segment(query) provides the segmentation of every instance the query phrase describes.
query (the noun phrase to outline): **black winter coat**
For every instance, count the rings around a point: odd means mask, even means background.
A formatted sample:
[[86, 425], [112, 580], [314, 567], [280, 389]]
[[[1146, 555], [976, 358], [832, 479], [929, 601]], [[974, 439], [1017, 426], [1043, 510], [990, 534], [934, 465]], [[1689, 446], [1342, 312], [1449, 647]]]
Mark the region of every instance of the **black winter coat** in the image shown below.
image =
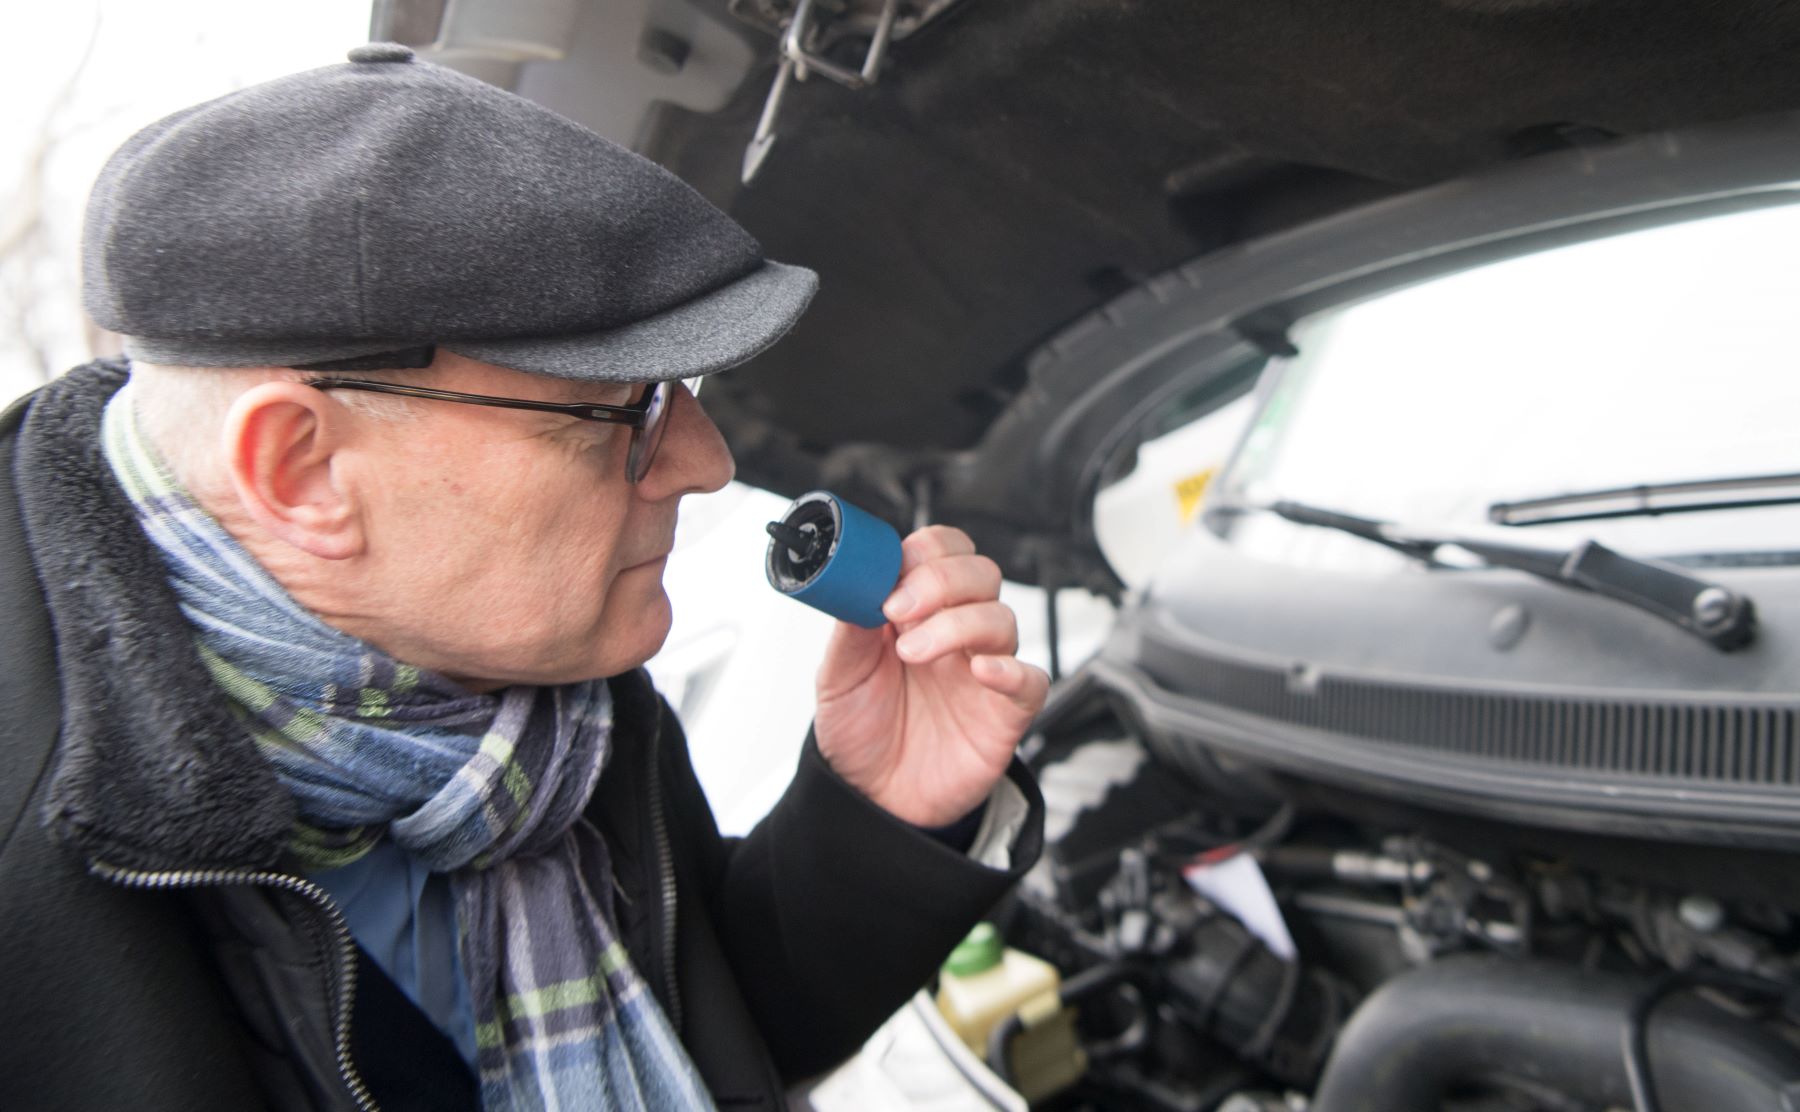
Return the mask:
[[[151, 551], [98, 448], [99, 409], [124, 380], [119, 365], [81, 367], [0, 418], [0, 903], [0, 1109], [473, 1108], [475, 1083], [445, 1039], [354, 946], [329, 898], [294, 874], [283, 850], [293, 806], [214, 692]], [[622, 937], [722, 1109], [780, 1107], [782, 1086], [841, 1061], [929, 976], [934, 965], [1035, 858], [1041, 844], [1042, 800], [1017, 764], [1010, 774], [1033, 806], [1006, 873], [982, 867], [874, 806], [832, 773], [809, 740], [788, 794], [748, 838], [722, 839], [693, 773], [679, 724], [641, 672], [615, 678], [615, 753], [588, 813], [612, 849]]]

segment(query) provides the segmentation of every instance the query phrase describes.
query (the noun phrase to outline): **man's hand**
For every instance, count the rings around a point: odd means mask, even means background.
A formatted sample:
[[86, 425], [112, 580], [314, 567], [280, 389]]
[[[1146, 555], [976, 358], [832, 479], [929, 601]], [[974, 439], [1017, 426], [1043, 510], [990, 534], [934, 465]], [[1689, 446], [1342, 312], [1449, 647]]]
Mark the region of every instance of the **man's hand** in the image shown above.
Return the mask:
[[1044, 671], [1016, 660], [1017, 626], [1012, 610], [997, 600], [1002, 576], [994, 561], [975, 554], [973, 542], [961, 530], [935, 525], [906, 537], [900, 581], [883, 608], [891, 623], [873, 631], [839, 622], [818, 675], [815, 732], [822, 755], [839, 775], [895, 816], [919, 826], [949, 825], [976, 809], [1002, 775], [1024, 731], [1043, 706], [1049, 683]]

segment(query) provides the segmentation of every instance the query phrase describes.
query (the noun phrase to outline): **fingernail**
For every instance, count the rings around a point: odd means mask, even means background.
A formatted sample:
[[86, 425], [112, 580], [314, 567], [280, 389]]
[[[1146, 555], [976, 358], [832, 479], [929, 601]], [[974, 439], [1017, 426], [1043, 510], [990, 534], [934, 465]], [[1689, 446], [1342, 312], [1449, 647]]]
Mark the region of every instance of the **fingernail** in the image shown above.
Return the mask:
[[909, 589], [902, 588], [898, 590], [888, 599], [883, 608], [884, 614], [891, 620], [902, 620], [915, 609], [917, 603], [914, 596]]
[[900, 637], [895, 646], [899, 655], [908, 660], [917, 660], [927, 655], [933, 647], [933, 639], [929, 633], [919, 630], [914, 630]]

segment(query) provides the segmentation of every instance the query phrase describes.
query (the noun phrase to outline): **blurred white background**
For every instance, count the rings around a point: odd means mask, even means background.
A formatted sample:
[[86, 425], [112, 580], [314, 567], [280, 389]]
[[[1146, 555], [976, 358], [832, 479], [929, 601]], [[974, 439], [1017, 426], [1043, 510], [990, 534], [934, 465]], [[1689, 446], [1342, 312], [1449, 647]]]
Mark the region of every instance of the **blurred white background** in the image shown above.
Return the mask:
[[9, 59], [0, 72], [0, 245], [0, 391], [7, 399], [90, 356], [79, 304], [79, 237], [82, 208], [89, 186], [106, 157], [132, 132], [174, 110], [285, 73], [342, 60], [346, 48], [367, 39], [369, 0], [317, 0], [301, 5], [235, 0], [62, 0], [57, 3], [15, 3], [4, 9]]

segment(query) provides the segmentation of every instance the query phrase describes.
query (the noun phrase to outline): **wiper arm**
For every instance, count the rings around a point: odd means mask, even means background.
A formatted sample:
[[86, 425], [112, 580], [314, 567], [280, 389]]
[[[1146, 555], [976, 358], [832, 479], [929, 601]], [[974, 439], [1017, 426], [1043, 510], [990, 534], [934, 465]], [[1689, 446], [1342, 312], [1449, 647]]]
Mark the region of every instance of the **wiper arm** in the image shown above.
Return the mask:
[[1727, 652], [1747, 647], [1755, 636], [1755, 608], [1749, 597], [1664, 563], [1624, 555], [1589, 539], [1567, 550], [1536, 548], [1471, 537], [1412, 534], [1392, 524], [1293, 501], [1278, 501], [1265, 508], [1289, 521], [1337, 530], [1383, 545], [1424, 563], [1437, 564], [1438, 551], [1445, 547], [1461, 548], [1490, 566], [1518, 570], [1564, 586], [1593, 592], [1659, 617]]
[[1591, 520], [1724, 510], [1800, 503], [1800, 474], [1785, 473], [1754, 476], [1727, 477], [1587, 490], [1490, 504], [1487, 511], [1489, 519], [1499, 525], [1524, 526]]

